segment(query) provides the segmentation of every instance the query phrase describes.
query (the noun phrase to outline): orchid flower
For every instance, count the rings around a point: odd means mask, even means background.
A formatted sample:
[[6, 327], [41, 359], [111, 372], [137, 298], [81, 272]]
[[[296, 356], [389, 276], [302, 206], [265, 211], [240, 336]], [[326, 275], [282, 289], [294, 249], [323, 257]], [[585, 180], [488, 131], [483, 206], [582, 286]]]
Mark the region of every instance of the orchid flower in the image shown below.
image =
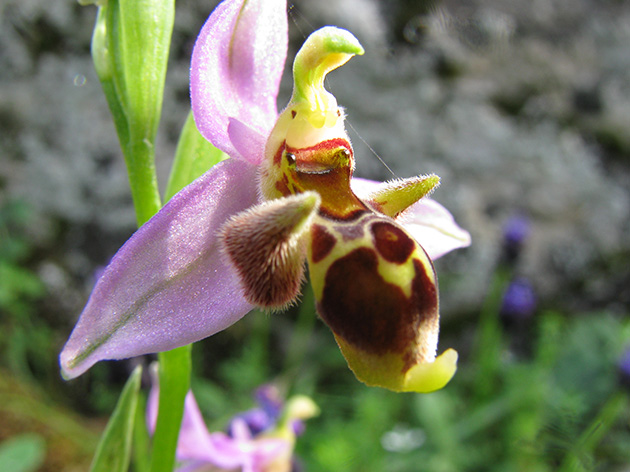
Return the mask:
[[[301, 422], [319, 414], [319, 409], [310, 398], [300, 395], [289, 398], [285, 404], [279, 404], [277, 414], [272, 417], [266, 415], [264, 428], [259, 430], [251, 427], [245, 416], [254, 412], [258, 412], [265, 416], [264, 408], [251, 410], [235, 417], [230, 424], [229, 432], [209, 432], [192, 391], [189, 391], [185, 400], [183, 417], [176, 450], [176, 458], [179, 465], [175, 472], [228, 471], [238, 470], [244, 472], [288, 472], [291, 468], [291, 461], [296, 438], [296, 434], [292, 426], [293, 422]], [[147, 421], [148, 429], [151, 433], [155, 430], [158, 412], [159, 392], [159, 384], [156, 368], [151, 368], [152, 385], [147, 404]]]
[[203, 27], [194, 48], [191, 69], [191, 95], [194, 118], [201, 135], [230, 156], [179, 192], [118, 251], [102, 275], [60, 357], [64, 377], [77, 377], [99, 360], [124, 358], [171, 349], [203, 339], [230, 326], [256, 306], [274, 310], [291, 305], [299, 295], [307, 261], [320, 317], [331, 329], [351, 369], [360, 381], [398, 391], [432, 391], [446, 384], [456, 369], [457, 354], [451, 348], [436, 358], [439, 326], [437, 281], [431, 260], [470, 243], [470, 235], [457, 225], [447, 209], [425, 196], [440, 182], [434, 174], [382, 184], [353, 179], [354, 155], [344, 128], [344, 112], [323, 85], [326, 74], [364, 50], [348, 31], [328, 26], [311, 34], [293, 62], [294, 90], [290, 104], [278, 115], [276, 101], [288, 44], [286, 0], [225, 0], [215, 9]]

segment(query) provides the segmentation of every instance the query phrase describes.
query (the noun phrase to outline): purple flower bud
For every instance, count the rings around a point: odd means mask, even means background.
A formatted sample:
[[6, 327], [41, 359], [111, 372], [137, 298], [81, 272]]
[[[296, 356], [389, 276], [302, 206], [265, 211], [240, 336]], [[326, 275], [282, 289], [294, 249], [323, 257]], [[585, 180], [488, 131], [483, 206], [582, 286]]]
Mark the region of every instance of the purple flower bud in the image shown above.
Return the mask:
[[268, 416], [274, 420], [276, 420], [279, 416], [283, 407], [283, 401], [277, 387], [273, 385], [268, 384], [260, 387], [255, 391], [254, 398], [260, 407]]
[[619, 380], [620, 384], [626, 388], [630, 389], [630, 347], [628, 347], [623, 353], [620, 358], [617, 365]]
[[533, 287], [531, 283], [525, 279], [517, 279], [511, 282], [504, 294], [500, 311], [502, 317], [507, 320], [515, 321], [528, 319], [534, 314], [537, 304], [537, 298]]
[[529, 218], [521, 214], [515, 214], [506, 221], [503, 227], [503, 251], [506, 262], [510, 263], [514, 263], [518, 257], [526, 240], [529, 236], [531, 227]]
[[240, 413], [231, 419], [228, 425], [227, 434], [231, 437], [235, 437], [235, 426], [236, 422], [246, 425], [252, 437], [254, 437], [265, 430], [273, 426], [275, 422], [275, 418], [270, 417], [262, 408], [256, 408]]

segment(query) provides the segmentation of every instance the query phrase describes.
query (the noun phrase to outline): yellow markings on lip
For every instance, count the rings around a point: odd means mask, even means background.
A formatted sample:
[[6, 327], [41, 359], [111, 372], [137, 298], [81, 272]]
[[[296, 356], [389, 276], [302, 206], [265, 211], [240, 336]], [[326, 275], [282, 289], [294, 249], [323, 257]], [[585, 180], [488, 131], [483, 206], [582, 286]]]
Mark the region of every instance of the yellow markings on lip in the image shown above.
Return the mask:
[[[315, 217], [314, 224], [326, 229], [326, 233], [334, 238], [336, 243], [324, 258], [317, 262], [313, 261], [313, 242], [311, 242], [308, 258], [311, 281], [316, 300], [321, 300], [323, 293], [325, 277], [330, 265], [353, 250], [362, 247], [366, 247], [366, 243], [365, 239], [360, 237], [349, 241], [345, 241], [342, 233], [339, 229], [344, 223], [332, 224], [330, 220], [319, 215]], [[345, 225], [361, 224], [361, 219], [357, 222], [349, 223], [345, 223]]]
[[[373, 214], [369, 214], [357, 221], [348, 223], [339, 222], [332, 225], [328, 219], [318, 216], [315, 221], [318, 226], [325, 229], [328, 235], [338, 241], [322, 260], [314, 261], [313, 254], [314, 243], [312, 241], [309, 258], [311, 273], [315, 272], [319, 277], [312, 277], [313, 286], [315, 290], [316, 299], [320, 300], [323, 289], [323, 283], [316, 283], [322, 281], [330, 266], [334, 261], [360, 247], [375, 249], [370, 227], [381, 222], [381, 218], [375, 219]], [[406, 297], [411, 297], [413, 279], [416, 272], [414, 261], [420, 262], [431, 283], [436, 283], [434, 268], [424, 250], [412, 239], [414, 246], [413, 250], [402, 264], [390, 262], [375, 251], [378, 257], [378, 272], [385, 282], [395, 285], [401, 288]], [[348, 228], [359, 226], [363, 226], [363, 236], [349, 241], [344, 241], [344, 236], [341, 230], [344, 226]]]
[[335, 338], [351, 369], [359, 380], [370, 386], [377, 386], [400, 392], [409, 392], [428, 393], [441, 389], [451, 380], [457, 369], [458, 354], [454, 349], [448, 349], [432, 361], [416, 363], [406, 370], [403, 362], [400, 356], [395, 354], [376, 355], [367, 353], [354, 347], [336, 335]]

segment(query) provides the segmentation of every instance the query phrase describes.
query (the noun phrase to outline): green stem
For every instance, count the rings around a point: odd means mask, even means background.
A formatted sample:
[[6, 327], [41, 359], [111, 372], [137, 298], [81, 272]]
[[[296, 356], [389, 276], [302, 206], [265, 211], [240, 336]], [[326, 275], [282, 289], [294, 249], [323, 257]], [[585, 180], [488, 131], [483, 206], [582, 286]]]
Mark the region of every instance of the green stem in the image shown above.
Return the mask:
[[[175, 13], [175, 0], [109, 0], [100, 4], [92, 42], [92, 52], [95, 68], [110, 108], [126, 163], [138, 227], [142, 225], [158, 212], [162, 206], [158, 186], [155, 165], [155, 139], [161, 114], [165, 78]], [[184, 347], [159, 354], [160, 366], [160, 399], [156, 429], [154, 436], [150, 471], [173, 471], [178, 436], [184, 407], [184, 400], [190, 386], [191, 366], [191, 346]]]
[[156, 428], [154, 434], [150, 472], [172, 472], [175, 464], [175, 454], [183, 412], [184, 400], [190, 387], [191, 369], [191, 352], [192, 344], [169, 351], [159, 353], [159, 382], [160, 388], [158, 414]]
[[129, 142], [123, 149], [127, 166], [131, 191], [135, 209], [138, 227], [143, 224], [161, 209], [161, 203], [155, 167], [155, 152], [153, 142], [147, 138], [135, 135], [132, 130]]
[[480, 324], [478, 337], [476, 341], [475, 351], [476, 363], [478, 367], [474, 388], [476, 401], [482, 401], [492, 394], [496, 387], [497, 376], [500, 364], [500, 358], [502, 346], [501, 335], [501, 328], [499, 320], [499, 313], [503, 294], [509, 280], [509, 271], [499, 267], [496, 272], [483, 305], [480, 316]]

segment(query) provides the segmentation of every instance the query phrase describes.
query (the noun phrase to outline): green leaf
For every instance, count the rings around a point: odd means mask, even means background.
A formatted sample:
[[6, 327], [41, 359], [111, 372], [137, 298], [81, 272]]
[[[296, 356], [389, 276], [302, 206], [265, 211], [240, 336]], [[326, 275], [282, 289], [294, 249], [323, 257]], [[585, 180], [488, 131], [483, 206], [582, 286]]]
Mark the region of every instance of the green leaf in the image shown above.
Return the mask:
[[128, 468], [129, 464], [134, 422], [137, 408], [142, 368], [138, 366], [131, 375], [124, 388], [114, 411], [103, 434], [89, 472], [125, 472]]
[[165, 200], [167, 201], [184, 187], [203, 174], [213, 166], [227, 157], [223, 152], [215, 147], [200, 134], [195, 123], [192, 113], [190, 111], [181, 133], [175, 154], [175, 158], [169, 179], [165, 195]]
[[140, 394], [138, 401], [138, 406], [136, 410], [136, 415], [133, 436], [133, 452], [132, 462], [134, 472], [148, 472], [150, 469], [150, 437], [147, 429], [146, 414], [147, 400], [146, 395]]
[[4, 281], [0, 287], [0, 307], [10, 310], [20, 299], [36, 299], [42, 297], [45, 293], [45, 287], [43, 283], [35, 274], [28, 270], [18, 266], [0, 261], [0, 280]]
[[4, 471], [19, 472], [35, 472], [40, 468], [44, 461], [46, 447], [44, 439], [40, 436], [36, 434], [29, 433], [14, 437], [0, 443], [0, 470]]

